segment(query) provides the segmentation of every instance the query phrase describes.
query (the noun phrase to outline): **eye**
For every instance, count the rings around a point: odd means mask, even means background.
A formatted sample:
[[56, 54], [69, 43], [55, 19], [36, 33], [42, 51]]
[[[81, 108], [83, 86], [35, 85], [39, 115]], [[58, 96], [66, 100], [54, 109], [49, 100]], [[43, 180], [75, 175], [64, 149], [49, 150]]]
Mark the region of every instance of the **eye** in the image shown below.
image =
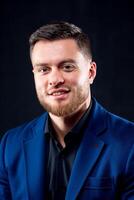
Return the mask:
[[41, 75], [47, 74], [50, 70], [50, 68], [46, 66], [40, 66], [36, 68], [35, 69], [34, 71], [38, 74]]
[[66, 64], [62, 66], [62, 69], [66, 72], [72, 72], [76, 67], [74, 65], [70, 64]]

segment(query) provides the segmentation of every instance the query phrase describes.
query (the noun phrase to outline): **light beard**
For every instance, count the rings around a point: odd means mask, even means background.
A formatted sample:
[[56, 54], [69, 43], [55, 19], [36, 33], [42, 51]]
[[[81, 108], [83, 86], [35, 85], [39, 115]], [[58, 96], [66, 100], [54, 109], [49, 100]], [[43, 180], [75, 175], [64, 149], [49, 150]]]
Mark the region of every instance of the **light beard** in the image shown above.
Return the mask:
[[77, 91], [68, 104], [64, 104], [64, 106], [62, 103], [58, 105], [53, 105], [48, 102], [47, 102], [43, 99], [45, 98], [44, 95], [41, 95], [41, 97], [38, 93], [37, 95], [40, 103], [47, 112], [57, 116], [60, 117], [64, 117], [72, 114], [73, 113], [85, 102], [89, 95], [89, 82], [84, 82], [86, 83], [82, 86], [79, 86], [77, 89]]

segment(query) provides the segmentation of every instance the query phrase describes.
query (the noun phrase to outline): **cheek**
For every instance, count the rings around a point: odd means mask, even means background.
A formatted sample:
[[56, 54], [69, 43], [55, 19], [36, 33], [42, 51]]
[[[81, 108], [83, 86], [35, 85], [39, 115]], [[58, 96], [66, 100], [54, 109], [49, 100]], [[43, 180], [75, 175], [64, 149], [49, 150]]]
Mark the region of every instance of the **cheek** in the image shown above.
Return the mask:
[[66, 82], [69, 83], [71, 87], [80, 87], [84, 86], [85, 82], [88, 83], [89, 83], [89, 80], [88, 73], [84, 73], [80, 72], [82, 73], [76, 73], [72, 75], [72, 76], [68, 78], [66, 76]]
[[89, 79], [88, 74], [82, 73], [84, 74], [81, 74], [78, 76], [74, 78], [74, 84], [76, 85], [77, 84], [79, 86], [84, 86], [85, 83], [89, 83]]
[[35, 82], [35, 86], [37, 91], [40, 90], [44, 89], [43, 90], [46, 88], [45, 87], [45, 82], [43, 80], [36, 77], [34, 78]]

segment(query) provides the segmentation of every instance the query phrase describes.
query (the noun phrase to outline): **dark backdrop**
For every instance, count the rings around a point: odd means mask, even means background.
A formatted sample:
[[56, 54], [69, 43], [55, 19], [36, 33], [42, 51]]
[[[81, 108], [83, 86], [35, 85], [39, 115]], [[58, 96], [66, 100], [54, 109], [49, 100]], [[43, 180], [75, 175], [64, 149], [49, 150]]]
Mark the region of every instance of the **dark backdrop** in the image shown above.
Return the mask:
[[0, 133], [3, 133], [7, 130], [24, 122], [32, 119], [42, 113], [43, 111], [37, 100], [34, 87], [33, 78], [31, 71], [31, 65], [29, 57], [29, 52], [28, 39], [30, 34], [40, 26], [52, 20], [65, 20], [74, 23], [82, 28], [86, 33], [91, 35], [93, 40], [94, 58], [97, 63], [98, 71], [97, 77], [92, 88], [92, 91], [97, 100], [110, 111], [115, 113], [132, 121], [134, 121], [134, 94], [133, 90], [134, 78], [134, 2], [128, 0], [124, 1], [100, 0], [101, 1], [89, 0], [60, 0], [32, 1], [5, 1], [1, 5], [0, 20], [1, 18], [0, 40], [1, 38], [0, 47], [1, 62], [0, 65], [0, 92], [1, 96], [0, 111]]

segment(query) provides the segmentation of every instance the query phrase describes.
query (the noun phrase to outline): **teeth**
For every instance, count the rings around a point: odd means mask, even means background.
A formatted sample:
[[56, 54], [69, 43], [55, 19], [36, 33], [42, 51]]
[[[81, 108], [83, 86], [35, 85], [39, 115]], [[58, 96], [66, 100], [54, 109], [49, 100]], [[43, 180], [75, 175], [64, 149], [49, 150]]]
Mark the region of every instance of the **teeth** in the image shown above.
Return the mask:
[[63, 92], [56, 92], [51, 94], [54, 96], [57, 96], [65, 93]]

